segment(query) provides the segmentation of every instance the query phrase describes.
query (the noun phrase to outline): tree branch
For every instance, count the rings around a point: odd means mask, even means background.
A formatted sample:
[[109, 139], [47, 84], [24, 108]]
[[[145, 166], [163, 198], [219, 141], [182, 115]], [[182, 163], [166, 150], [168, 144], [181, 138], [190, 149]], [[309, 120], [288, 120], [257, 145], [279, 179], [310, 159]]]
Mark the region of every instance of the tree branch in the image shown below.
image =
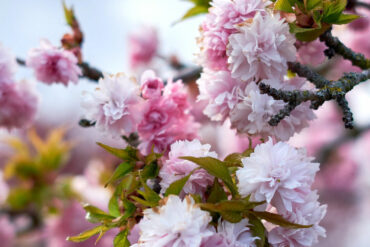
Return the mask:
[[320, 88], [325, 87], [325, 86], [330, 84], [330, 81], [325, 78], [321, 75], [314, 71], [308, 67], [301, 64], [297, 62], [288, 62], [288, 66], [291, 71], [295, 73], [301, 77], [305, 77], [306, 78], [311, 82], [318, 88]]
[[351, 61], [353, 65], [365, 70], [370, 68], [370, 60], [366, 58], [365, 57], [364, 55], [360, 53], [356, 53], [349, 48], [344, 45], [337, 37], [333, 37], [331, 33], [331, 29], [330, 29], [324, 33], [320, 36], [320, 41], [325, 42], [326, 46], [333, 50], [344, 58]]

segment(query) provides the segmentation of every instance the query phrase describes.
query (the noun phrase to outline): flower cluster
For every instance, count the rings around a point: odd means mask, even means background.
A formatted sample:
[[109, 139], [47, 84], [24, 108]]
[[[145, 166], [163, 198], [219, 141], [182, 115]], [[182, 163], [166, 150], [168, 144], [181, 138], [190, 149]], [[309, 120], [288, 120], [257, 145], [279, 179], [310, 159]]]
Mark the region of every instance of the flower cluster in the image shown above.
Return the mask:
[[25, 81], [16, 82], [14, 78], [14, 73], [16, 69], [16, 61], [14, 56], [8, 52], [5, 48], [0, 45], [0, 117], [0, 127], [4, 127], [8, 129], [28, 127], [33, 121], [36, 115], [37, 105], [39, 100], [32, 83]]
[[285, 79], [288, 67], [287, 62], [295, 61], [296, 57], [295, 39], [289, 32], [288, 24], [278, 14], [274, 14], [265, 8], [269, 2], [240, 0], [241, 1], [222, 0], [224, 1], [213, 1], [206, 19], [201, 27], [201, 38], [199, 39], [200, 51], [198, 62], [204, 69], [201, 77], [197, 82], [200, 92], [198, 100], [208, 103], [203, 112], [214, 121], [223, 121], [229, 117], [233, 127], [240, 133], [245, 133], [264, 137], [273, 136], [281, 140], [287, 140], [294, 134], [308, 125], [308, 120], [313, 120], [314, 116], [307, 103], [295, 108], [290, 117], [286, 118], [277, 127], [272, 127], [267, 123], [269, 119], [283, 109], [285, 102], [275, 100], [271, 97], [260, 93], [257, 83], [261, 81], [280, 89], [302, 89], [306, 83], [303, 79], [297, 78], [289, 80]]
[[181, 81], [173, 82], [170, 79], [165, 87], [163, 81], [155, 75], [154, 71], [145, 71], [142, 76], [140, 85], [133, 79], [123, 74], [119, 74], [111, 76], [107, 75], [99, 81], [99, 87], [92, 93], [85, 93], [83, 106], [86, 110], [86, 117], [91, 120], [96, 122], [96, 126], [100, 129], [109, 133], [113, 136], [129, 135], [137, 131], [141, 141], [139, 148], [145, 153], [150, 153], [153, 148], [157, 152], [169, 151], [169, 145], [177, 140], [194, 139], [197, 135], [198, 126], [190, 114], [190, 105], [187, 100], [187, 95], [184, 87]]
[[78, 78], [82, 73], [81, 69], [77, 66], [78, 61], [77, 57], [70, 51], [55, 47], [47, 40], [42, 40], [39, 48], [35, 48], [30, 50], [27, 58], [26, 64], [34, 70], [35, 76], [38, 80], [47, 84], [57, 83], [61, 83], [66, 86], [71, 82], [78, 83]]

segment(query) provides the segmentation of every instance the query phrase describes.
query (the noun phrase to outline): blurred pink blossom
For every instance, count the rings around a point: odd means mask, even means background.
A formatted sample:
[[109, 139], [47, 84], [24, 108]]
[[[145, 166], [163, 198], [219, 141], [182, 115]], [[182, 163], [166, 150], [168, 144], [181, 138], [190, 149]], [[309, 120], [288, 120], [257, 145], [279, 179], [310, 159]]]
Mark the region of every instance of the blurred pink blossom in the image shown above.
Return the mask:
[[17, 68], [17, 64], [14, 55], [10, 53], [8, 49], [2, 46], [1, 42], [0, 45], [0, 83], [13, 81], [13, 76]]
[[317, 39], [314, 41], [308, 42], [302, 43], [304, 42], [300, 42], [297, 52], [297, 59], [300, 63], [308, 65], [315, 66], [319, 65], [324, 62], [326, 57], [323, 51], [327, 48], [325, 44], [319, 41], [321, 40]]
[[7, 199], [9, 191], [9, 187], [5, 180], [4, 181], [3, 173], [0, 169], [0, 205], [2, 205]]
[[35, 117], [39, 100], [38, 96], [34, 89], [34, 85], [27, 81], [21, 81], [16, 83], [10, 82], [0, 82], [0, 127], [4, 127], [8, 129], [17, 128], [22, 128], [29, 127], [32, 123]]
[[50, 42], [46, 40], [42, 40], [39, 48], [34, 48], [30, 50], [26, 62], [27, 66], [34, 69], [35, 75], [38, 80], [47, 84], [57, 83], [61, 83], [66, 86], [71, 82], [78, 83], [78, 78], [82, 73], [81, 69], [77, 66], [78, 60], [74, 54], [70, 51], [59, 48], [52, 46]]
[[148, 64], [152, 59], [157, 52], [159, 40], [158, 42], [157, 30], [152, 27], [145, 26], [137, 29], [129, 36], [129, 62], [131, 69], [135, 69], [140, 66]]
[[16, 235], [15, 231], [15, 227], [12, 225], [7, 216], [0, 215], [0, 242], [2, 247], [13, 247], [13, 245], [15, 241]]

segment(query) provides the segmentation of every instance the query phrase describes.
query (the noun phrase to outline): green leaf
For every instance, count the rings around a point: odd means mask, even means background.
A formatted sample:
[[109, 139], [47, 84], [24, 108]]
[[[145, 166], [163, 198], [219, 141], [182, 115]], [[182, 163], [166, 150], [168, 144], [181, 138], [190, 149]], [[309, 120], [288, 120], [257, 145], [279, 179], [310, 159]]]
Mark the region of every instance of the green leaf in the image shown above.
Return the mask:
[[99, 233], [104, 232], [108, 229], [104, 226], [100, 225], [100, 226], [95, 227], [91, 229], [85, 231], [76, 236], [68, 237], [67, 238], [68, 241], [77, 242], [82, 242], [97, 234], [101, 234]]
[[136, 210], [136, 206], [133, 203], [126, 199], [123, 200], [123, 205], [125, 210], [123, 216], [122, 215], [122, 220], [125, 220], [132, 216]]
[[137, 155], [138, 150], [136, 148], [129, 146], [128, 146], [124, 149], [120, 149], [111, 147], [107, 145], [97, 142], [97, 144], [112, 154], [121, 159], [125, 161], [136, 161], [138, 160]]
[[335, 1], [327, 1], [323, 3], [323, 16], [322, 20], [323, 22], [331, 24], [336, 22], [344, 10], [347, 4], [347, 0], [337, 0]]
[[126, 195], [133, 193], [140, 185], [136, 171], [128, 174], [124, 177], [119, 185], [119, 186]]
[[11, 207], [11, 208], [16, 209], [16, 210], [25, 208], [32, 200], [33, 198], [32, 192], [31, 194], [29, 190], [22, 188], [12, 188], [7, 198], [7, 204], [8, 202]]
[[184, 157], [179, 157], [182, 159], [188, 160], [193, 162], [197, 164], [202, 168], [206, 170], [211, 175], [221, 179], [225, 184], [228, 188], [232, 194], [234, 196], [238, 194], [236, 186], [233, 181], [226, 165], [221, 161], [217, 159], [210, 157], [195, 157], [188, 156]]
[[345, 24], [349, 23], [359, 18], [360, 18], [360, 16], [352, 14], [341, 14], [337, 20], [332, 24], [339, 24], [337, 25]]
[[240, 222], [243, 218], [243, 217], [241, 213], [242, 212], [230, 211], [224, 211], [220, 213], [223, 219], [228, 221], [232, 223], [236, 223]]
[[242, 154], [238, 153], [233, 153], [229, 155], [224, 159], [224, 164], [225, 164], [230, 167], [236, 166], [241, 167], [242, 167], [243, 163], [242, 165], [241, 159], [245, 157]]
[[308, 42], [312, 41], [316, 39], [329, 28], [330, 28], [330, 25], [325, 23], [324, 22], [320, 28], [304, 28], [298, 27], [295, 23], [291, 23], [289, 24], [290, 28], [290, 32], [295, 34], [296, 38], [301, 41], [305, 41]]
[[113, 241], [114, 247], [127, 247], [131, 246], [131, 245], [128, 239], [127, 240], [128, 234], [128, 230], [126, 229], [117, 234]]
[[136, 196], [130, 196], [130, 199], [134, 200], [134, 201], [139, 203], [147, 207], [154, 207], [158, 205], [158, 203], [149, 202], [143, 199]]
[[277, 214], [270, 213], [268, 212], [263, 212], [255, 211], [251, 213], [253, 214], [258, 217], [258, 218], [263, 219], [276, 225], [278, 225], [287, 228], [295, 229], [304, 228], [309, 228], [313, 226], [311, 225], [302, 225], [290, 222], [284, 219], [281, 215]]
[[109, 212], [109, 214], [113, 216], [118, 217], [120, 216], [120, 210], [118, 202], [117, 195], [115, 194], [110, 198], [108, 206]]
[[192, 171], [190, 174], [178, 180], [177, 180], [171, 184], [170, 185], [167, 189], [165, 193], [165, 197], [166, 197], [172, 194], [175, 195], [179, 195], [186, 183], [192, 174]]
[[149, 164], [157, 160], [163, 156], [163, 154], [159, 153], [155, 153], [153, 150], [149, 155], [145, 157], [145, 163], [148, 164]]
[[306, 9], [309, 10], [318, 9], [322, 8], [322, 0], [307, 0], [306, 5]]
[[289, 0], [278, 0], [276, 2], [275, 1], [274, 10], [285, 11], [283, 12], [293, 13], [292, 5], [290, 4]]
[[266, 242], [266, 230], [263, 224], [260, 219], [259, 219], [255, 216], [252, 214], [251, 213], [248, 217], [248, 221], [250, 225], [248, 226], [250, 229], [253, 235], [254, 236], [260, 238], [256, 240], [255, 239], [256, 247], [264, 247]]
[[158, 203], [161, 198], [158, 194], [149, 187], [143, 179], [141, 175], [140, 177], [141, 185], [144, 189], [144, 191], [138, 190], [137, 193], [144, 197], [145, 201], [149, 202], [150, 205], [158, 205]]
[[181, 19], [182, 20], [189, 19], [187, 18], [193, 17], [200, 14], [207, 13], [208, 11], [208, 7], [202, 6], [194, 6], [193, 8], [189, 9]]
[[108, 214], [102, 210], [101, 210], [98, 208], [88, 204], [87, 203], [84, 207], [84, 210], [87, 212], [86, 217], [87, 220], [92, 223], [109, 222], [116, 218], [115, 217]]
[[133, 165], [125, 162], [123, 162], [117, 167], [113, 174], [108, 180], [105, 185], [106, 188], [110, 183], [111, 183], [119, 179], [124, 177], [127, 173], [131, 172], [133, 168]]
[[211, 188], [210, 194], [207, 200], [208, 203], [214, 203], [219, 202], [223, 200], [227, 200], [227, 196], [223, 188], [218, 181], [217, 177], [216, 179], [215, 177], [214, 182]]
[[157, 163], [151, 163], [149, 164], [144, 166], [143, 170], [141, 172], [141, 176], [144, 181], [151, 178], [156, 178], [158, 175], [159, 171], [159, 167]]

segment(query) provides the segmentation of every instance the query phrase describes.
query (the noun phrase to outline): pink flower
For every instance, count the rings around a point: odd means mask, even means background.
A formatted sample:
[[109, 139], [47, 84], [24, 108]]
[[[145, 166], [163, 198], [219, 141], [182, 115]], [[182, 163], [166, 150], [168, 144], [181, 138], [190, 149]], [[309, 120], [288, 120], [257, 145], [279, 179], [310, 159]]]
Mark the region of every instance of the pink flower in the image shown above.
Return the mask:
[[286, 246], [297, 247], [308, 247], [312, 246], [318, 242], [318, 237], [326, 237], [325, 229], [319, 225], [320, 221], [325, 217], [327, 205], [320, 205], [318, 201], [318, 196], [316, 191], [313, 191], [306, 197], [304, 203], [294, 204], [292, 212], [281, 212], [284, 218], [291, 222], [304, 225], [314, 225], [308, 228], [292, 229], [280, 227], [276, 227], [271, 230], [268, 234], [268, 239], [270, 244], [274, 247]]
[[271, 137], [267, 142], [256, 146], [253, 153], [248, 157], [242, 159], [243, 167], [236, 171], [236, 175], [238, 179], [238, 188], [241, 195], [244, 196], [252, 195], [252, 199], [256, 201], [265, 201], [272, 204], [277, 203], [282, 204], [285, 209], [290, 212], [293, 210], [293, 203], [303, 203], [305, 198], [310, 191], [310, 186], [312, 185], [316, 173], [319, 169], [319, 164], [312, 162], [313, 158], [306, 156], [305, 150], [301, 149], [296, 149], [286, 143], [280, 142], [273, 144]]
[[33, 85], [27, 81], [21, 81], [17, 83], [0, 82], [0, 126], [8, 129], [17, 128], [22, 128], [29, 127], [32, 123], [35, 117], [39, 100], [38, 96], [34, 90]]
[[260, 0], [238, 0], [234, 1], [226, 0], [215, 0], [211, 2], [212, 7], [209, 9], [209, 13], [201, 26], [201, 37], [197, 40], [200, 47], [200, 52], [198, 56], [198, 63], [204, 67], [214, 70], [227, 70], [227, 62], [226, 47], [228, 43], [228, 39], [231, 34], [236, 32], [236, 24], [242, 23], [249, 18], [253, 18], [257, 10], [258, 11], [264, 11], [264, 7], [268, 4]]
[[40, 81], [48, 84], [57, 83], [61, 83], [67, 86], [70, 81], [76, 83], [78, 82], [78, 78], [82, 73], [81, 69], [77, 66], [78, 61], [76, 57], [72, 52], [59, 48], [52, 46], [48, 40], [42, 40], [40, 48], [35, 48], [31, 50], [28, 55], [26, 63], [28, 67], [34, 68], [36, 78]]
[[12, 247], [15, 241], [16, 235], [15, 231], [15, 227], [12, 225], [7, 216], [0, 216], [0, 242], [2, 247]]
[[[239, 101], [230, 113], [230, 119], [232, 124], [232, 128], [236, 128], [239, 133], [246, 133], [250, 135], [259, 135], [263, 137], [273, 136], [279, 140], [287, 141], [290, 137], [299, 132], [304, 128], [308, 126], [309, 121], [315, 118], [313, 111], [309, 107], [309, 101], [296, 107], [289, 116], [280, 121], [277, 126], [270, 126], [268, 123], [271, 117], [278, 113], [287, 104], [281, 100], [274, 100], [272, 97], [265, 94], [261, 94], [257, 85], [253, 82], [248, 84], [244, 91], [239, 90]], [[271, 80], [262, 81], [277, 89], [291, 90], [304, 88], [306, 81], [302, 78], [297, 77], [287, 81]]]
[[166, 87], [164, 88], [163, 95], [169, 102], [167, 103], [173, 102], [170, 104], [174, 104], [178, 108], [178, 112], [182, 115], [184, 114], [188, 114], [190, 110], [190, 105], [188, 101], [188, 97], [187, 92], [181, 80], [177, 80], [176, 82], [173, 82], [171, 78], [167, 83]]
[[161, 96], [162, 90], [164, 87], [163, 81], [158, 77], [155, 75], [154, 71], [149, 70], [144, 72], [141, 78], [141, 90], [143, 98], [147, 99], [151, 98], [155, 98]]
[[13, 81], [13, 76], [16, 70], [17, 66], [17, 64], [14, 56], [9, 51], [9, 50], [2, 46], [1, 42], [0, 44], [0, 83]]
[[254, 17], [252, 22], [246, 22], [238, 27], [238, 32], [230, 35], [227, 50], [229, 68], [233, 78], [247, 82], [254, 79], [278, 79], [283, 77], [287, 72], [287, 62], [291, 61], [295, 61], [296, 49], [294, 45], [295, 41], [294, 36], [290, 34], [288, 24], [284, 23], [284, 19], [281, 19], [279, 15], [265, 14], [257, 13]]
[[[178, 141], [172, 144], [169, 152], [168, 159], [164, 161], [163, 166], [160, 171], [159, 175], [162, 179], [160, 183], [162, 190], [163, 194], [170, 185], [170, 184], [186, 176], [195, 169], [199, 167], [199, 166], [192, 162], [178, 158], [182, 156], [205, 157], [210, 157], [217, 158], [217, 153], [210, 151], [211, 146], [207, 144], [202, 145], [198, 139], [191, 141]], [[213, 177], [206, 172], [204, 169], [199, 169], [194, 171], [185, 185], [183, 189], [182, 195], [191, 193], [192, 194], [198, 194], [202, 195], [206, 190], [208, 185], [211, 185], [213, 182]]]
[[142, 99], [139, 95], [139, 85], [132, 79], [123, 74], [110, 75], [106, 75], [101, 79], [99, 81], [99, 87], [92, 93], [85, 93], [82, 105], [86, 110], [86, 116], [89, 120], [96, 121], [96, 126], [103, 131], [108, 132], [113, 136], [128, 135], [137, 130], [137, 124], [141, 121], [142, 115], [140, 103]]
[[129, 62], [132, 69], [134, 69], [142, 65], [148, 64], [156, 53], [158, 48], [158, 41], [157, 32], [155, 28], [151, 27], [144, 27], [137, 29], [129, 37]]
[[320, 64], [324, 62], [326, 57], [323, 51], [327, 48], [325, 44], [321, 42], [320, 42], [318, 38], [317, 40], [300, 44], [297, 53], [297, 58], [300, 63], [309, 65], [314, 66], [320, 65]]
[[230, 110], [233, 109], [237, 102], [237, 81], [231, 77], [230, 71], [213, 71], [205, 69], [201, 75], [200, 79], [197, 80], [198, 87], [200, 92], [198, 97], [198, 101], [205, 101], [208, 103], [206, 107], [203, 112], [213, 121], [224, 121], [229, 114]]

